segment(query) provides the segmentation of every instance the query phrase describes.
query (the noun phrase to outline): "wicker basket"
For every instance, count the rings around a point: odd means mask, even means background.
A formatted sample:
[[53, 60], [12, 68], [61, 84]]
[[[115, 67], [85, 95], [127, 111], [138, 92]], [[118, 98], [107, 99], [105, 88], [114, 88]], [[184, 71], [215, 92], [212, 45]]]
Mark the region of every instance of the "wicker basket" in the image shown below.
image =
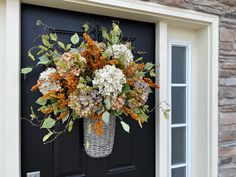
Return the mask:
[[104, 128], [104, 134], [101, 136], [96, 135], [94, 131], [93, 131], [91, 127], [95, 124], [95, 121], [91, 119], [87, 118], [84, 118], [84, 147], [87, 154], [88, 155], [91, 157], [96, 158], [100, 158], [105, 157], [111, 154], [113, 148], [115, 133], [116, 121], [116, 117], [111, 117], [108, 125], [105, 124], [103, 128]]

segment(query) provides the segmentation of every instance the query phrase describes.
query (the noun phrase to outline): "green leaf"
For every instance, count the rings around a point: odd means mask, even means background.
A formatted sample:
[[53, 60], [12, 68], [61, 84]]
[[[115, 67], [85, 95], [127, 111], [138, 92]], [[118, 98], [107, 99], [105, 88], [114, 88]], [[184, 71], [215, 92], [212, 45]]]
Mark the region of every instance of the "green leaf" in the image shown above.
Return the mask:
[[140, 128], [142, 128], [142, 124], [140, 119], [138, 119], [138, 121]]
[[58, 45], [63, 49], [65, 50], [65, 44], [63, 42], [59, 41], [58, 40]]
[[164, 110], [163, 114], [164, 112], [164, 117], [165, 119], [169, 119], [169, 112], [165, 110]]
[[127, 84], [125, 84], [122, 89], [122, 93], [129, 93], [131, 90], [129, 85]]
[[155, 77], [156, 76], [154, 70], [155, 69], [151, 69], [150, 71], [150, 75], [151, 77]]
[[50, 33], [50, 37], [53, 41], [57, 41], [58, 37], [57, 39], [57, 34], [55, 33]]
[[42, 41], [45, 46], [50, 47], [51, 47], [51, 45], [48, 40], [48, 36], [47, 35], [43, 35], [42, 37]]
[[110, 100], [110, 96], [107, 96], [104, 101], [105, 105], [107, 110], [109, 110], [111, 106]]
[[49, 58], [45, 55], [44, 55], [40, 57], [39, 58], [40, 61], [36, 64], [38, 65], [41, 64], [46, 65], [50, 63], [50, 62]]
[[103, 38], [108, 40], [109, 42], [110, 40], [109, 36], [105, 27], [101, 27], [102, 33]]
[[66, 51], [70, 49], [72, 45], [73, 44], [67, 44], [66, 47], [65, 51], [66, 49]]
[[106, 111], [102, 114], [102, 119], [104, 122], [105, 123], [108, 125], [110, 120], [110, 113]]
[[67, 111], [66, 115], [62, 118], [62, 123], [64, 123], [68, 120], [70, 113], [68, 110]]
[[126, 123], [123, 121], [119, 122], [121, 123], [122, 127], [125, 131], [129, 133], [130, 129], [130, 126]]
[[28, 51], [28, 57], [32, 59], [34, 61], [35, 61], [35, 57], [34, 56], [31, 52], [32, 51]]
[[153, 63], [149, 62], [148, 61], [145, 65], [144, 69], [147, 70], [151, 70], [154, 65]]
[[97, 111], [97, 113], [98, 115], [104, 112], [104, 110], [105, 110], [103, 106], [101, 106], [101, 109]]
[[137, 62], [143, 60], [143, 57], [140, 57], [135, 60]]
[[78, 89], [83, 88], [87, 85], [80, 83], [77, 85], [77, 87]]
[[43, 142], [46, 142], [53, 134], [54, 133], [50, 131], [50, 132], [43, 137]]
[[80, 76], [79, 78], [79, 82], [83, 84], [87, 83], [86, 82], [86, 79], [85, 81], [84, 77]]
[[119, 36], [121, 32], [121, 29], [120, 31], [119, 25], [115, 24], [117, 23], [112, 23], [113, 28], [112, 31], [114, 34], [114, 35]]
[[36, 113], [35, 115], [32, 105], [31, 108], [31, 115], [30, 113], [31, 120], [33, 120], [37, 118]]
[[67, 129], [69, 133], [70, 132], [71, 132], [73, 128], [73, 121], [70, 121], [70, 122]]
[[47, 103], [47, 99], [45, 99], [42, 97], [41, 97], [37, 99], [36, 102], [38, 104], [42, 106], [43, 106]]
[[87, 32], [89, 29], [89, 25], [88, 24], [84, 24], [83, 27], [85, 32]]
[[45, 51], [47, 50], [47, 47], [43, 46], [44, 45], [39, 45], [39, 48]]
[[43, 128], [50, 129], [51, 128], [55, 125], [56, 121], [49, 116], [49, 117], [45, 119], [42, 126], [40, 127]]
[[29, 73], [34, 69], [30, 67], [25, 67], [27, 68], [22, 68], [21, 71], [21, 73], [26, 75], [27, 74]]
[[76, 45], [79, 41], [79, 37], [77, 33], [75, 33], [71, 38], [71, 40], [72, 44]]

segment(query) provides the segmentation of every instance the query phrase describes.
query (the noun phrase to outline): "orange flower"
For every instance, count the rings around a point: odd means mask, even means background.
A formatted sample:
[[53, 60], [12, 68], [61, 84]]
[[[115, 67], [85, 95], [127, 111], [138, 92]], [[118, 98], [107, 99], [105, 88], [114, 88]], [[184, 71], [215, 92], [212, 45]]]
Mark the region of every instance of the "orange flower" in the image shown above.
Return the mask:
[[61, 120], [62, 119], [68, 114], [68, 110], [61, 112], [59, 116], [58, 115], [57, 120]]
[[148, 86], [159, 89], [160, 88], [159, 84], [155, 84], [150, 78], [143, 78], [144, 81], [148, 84], [150, 85]]
[[129, 66], [123, 70], [123, 73], [128, 77], [132, 77], [135, 73], [135, 62], [131, 62]]
[[49, 114], [54, 111], [53, 107], [52, 106], [48, 106], [50, 107], [47, 107], [40, 109], [41, 112], [45, 114]]
[[56, 90], [52, 90], [50, 91], [42, 96], [44, 97], [42, 98], [46, 99], [53, 95], [54, 97], [57, 91]]
[[137, 121], [141, 120], [138, 116], [137, 114], [133, 113], [133, 111], [127, 107], [124, 107], [124, 112], [130, 115], [133, 119]]
[[104, 134], [104, 128], [103, 130], [104, 123], [101, 119], [100, 121], [97, 121], [93, 126], [93, 127], [95, 131], [96, 135], [101, 136]]

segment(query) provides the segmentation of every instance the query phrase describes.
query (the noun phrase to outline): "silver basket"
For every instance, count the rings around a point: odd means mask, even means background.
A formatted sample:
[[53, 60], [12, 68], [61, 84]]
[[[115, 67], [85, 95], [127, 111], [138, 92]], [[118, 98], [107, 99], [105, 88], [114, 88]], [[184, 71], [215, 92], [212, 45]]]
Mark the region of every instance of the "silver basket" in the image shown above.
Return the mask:
[[104, 124], [103, 128], [104, 130], [104, 132], [102, 136], [96, 135], [96, 134], [92, 127], [96, 122], [96, 121], [90, 118], [84, 118], [83, 123], [84, 121], [84, 147], [87, 154], [88, 155], [91, 157], [96, 158], [100, 158], [105, 157], [111, 154], [113, 147], [115, 134], [116, 122], [116, 117], [111, 116], [110, 120], [108, 125]]

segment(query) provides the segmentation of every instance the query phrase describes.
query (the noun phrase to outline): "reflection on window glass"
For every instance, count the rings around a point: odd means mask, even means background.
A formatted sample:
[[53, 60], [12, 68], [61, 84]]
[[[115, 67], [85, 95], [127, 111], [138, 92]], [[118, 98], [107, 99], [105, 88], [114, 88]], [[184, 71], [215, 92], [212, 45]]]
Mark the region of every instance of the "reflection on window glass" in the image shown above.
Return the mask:
[[172, 97], [171, 101], [172, 109], [171, 107], [172, 113], [172, 124], [185, 123], [186, 123], [186, 88], [184, 87], [172, 87]]
[[172, 83], [186, 83], [186, 47], [172, 46]]

